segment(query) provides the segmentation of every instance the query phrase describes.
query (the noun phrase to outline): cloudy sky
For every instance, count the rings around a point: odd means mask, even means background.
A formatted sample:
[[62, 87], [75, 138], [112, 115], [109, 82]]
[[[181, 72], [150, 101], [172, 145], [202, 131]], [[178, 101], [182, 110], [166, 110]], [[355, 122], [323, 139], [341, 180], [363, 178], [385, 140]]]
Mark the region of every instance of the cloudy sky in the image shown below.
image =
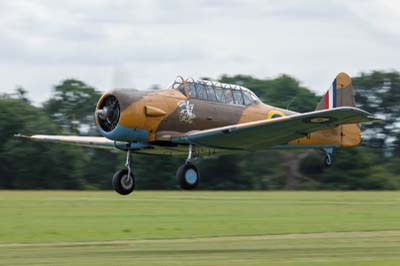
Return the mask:
[[352, 75], [371, 70], [400, 70], [400, 1], [380, 0], [326, 0], [322, 1], [312, 0], [219, 0], [178, 1], [156, 0], [133, 1], [129, 0], [0, 0], [0, 92], [13, 91], [18, 84], [29, 90], [29, 96], [37, 103], [45, 100], [50, 94], [52, 86], [67, 78], [78, 78], [102, 91], [117, 86], [145, 89], [154, 84], [169, 85], [177, 75], [200, 77], [204, 76], [216, 78], [222, 74], [250, 74], [261, 78], [274, 77], [282, 73], [290, 74], [300, 80], [302, 84], [319, 93], [326, 89], [337, 72], [344, 71]]

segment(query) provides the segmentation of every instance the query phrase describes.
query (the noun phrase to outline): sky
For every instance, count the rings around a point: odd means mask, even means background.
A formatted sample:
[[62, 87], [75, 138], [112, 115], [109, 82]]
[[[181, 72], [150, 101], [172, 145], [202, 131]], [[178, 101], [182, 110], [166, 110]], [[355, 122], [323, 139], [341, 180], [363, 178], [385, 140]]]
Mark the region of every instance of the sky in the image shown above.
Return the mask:
[[0, 0], [0, 93], [11, 92], [18, 86], [22, 86], [29, 91], [28, 97], [37, 104], [49, 98], [53, 87], [68, 78], [76, 78], [102, 91], [118, 87], [146, 89], [156, 84], [166, 88], [179, 75], [196, 78], [205, 77], [217, 78], [223, 74], [246, 74], [261, 78], [274, 78], [283, 73], [293, 76], [305, 86], [320, 94], [326, 90], [337, 73], [342, 71], [355, 75], [373, 70], [400, 70], [400, 1], [376, 0], [318, 0], [213, 0], [182, 1], [176, 0], [84, 0]]

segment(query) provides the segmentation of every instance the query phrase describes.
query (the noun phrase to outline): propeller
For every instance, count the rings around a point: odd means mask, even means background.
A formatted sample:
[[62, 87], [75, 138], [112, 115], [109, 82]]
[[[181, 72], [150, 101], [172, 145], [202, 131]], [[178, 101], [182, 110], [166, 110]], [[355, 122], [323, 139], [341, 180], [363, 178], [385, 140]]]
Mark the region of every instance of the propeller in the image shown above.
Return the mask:
[[104, 99], [99, 107], [100, 108], [96, 110], [96, 115], [98, 118], [100, 126], [103, 130], [108, 132], [113, 130], [117, 125], [119, 120], [120, 114], [120, 108], [118, 99], [114, 96], [113, 95], [109, 95]]

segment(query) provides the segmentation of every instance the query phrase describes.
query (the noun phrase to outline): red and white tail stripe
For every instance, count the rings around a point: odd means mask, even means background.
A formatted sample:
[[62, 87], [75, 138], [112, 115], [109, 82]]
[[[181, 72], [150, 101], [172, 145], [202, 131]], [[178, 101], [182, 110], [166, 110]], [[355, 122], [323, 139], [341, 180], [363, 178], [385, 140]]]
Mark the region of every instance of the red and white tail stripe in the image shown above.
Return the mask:
[[332, 85], [327, 91], [324, 96], [324, 105], [325, 109], [331, 109], [336, 107], [337, 105], [337, 100], [336, 98], [337, 94], [336, 83], [336, 79], [335, 79], [332, 84]]

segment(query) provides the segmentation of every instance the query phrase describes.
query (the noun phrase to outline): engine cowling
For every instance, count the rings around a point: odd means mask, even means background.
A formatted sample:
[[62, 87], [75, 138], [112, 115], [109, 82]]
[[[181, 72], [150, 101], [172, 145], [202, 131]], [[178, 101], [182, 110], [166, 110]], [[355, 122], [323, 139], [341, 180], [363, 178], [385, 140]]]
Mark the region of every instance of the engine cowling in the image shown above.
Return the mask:
[[105, 93], [98, 102], [95, 113], [97, 127], [100, 134], [109, 139], [118, 141], [135, 142], [147, 142], [149, 133], [144, 127], [145, 115], [144, 101], [143, 99], [145, 92], [135, 90], [119, 89]]

